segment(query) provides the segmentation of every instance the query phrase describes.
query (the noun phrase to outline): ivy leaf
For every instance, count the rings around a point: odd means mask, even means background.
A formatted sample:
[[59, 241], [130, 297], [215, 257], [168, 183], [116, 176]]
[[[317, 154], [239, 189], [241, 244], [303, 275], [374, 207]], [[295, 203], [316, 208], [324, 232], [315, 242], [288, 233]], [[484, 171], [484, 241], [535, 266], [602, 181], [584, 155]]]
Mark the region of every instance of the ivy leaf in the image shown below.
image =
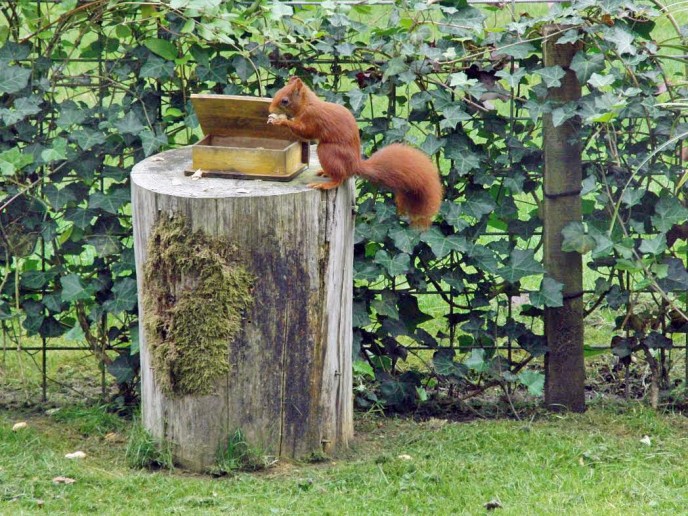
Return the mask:
[[89, 150], [98, 145], [105, 143], [106, 139], [104, 134], [95, 130], [87, 128], [82, 128], [71, 133], [70, 138], [76, 141], [79, 146], [82, 150]]
[[270, 18], [274, 21], [282, 21], [284, 18], [293, 16], [294, 12], [292, 6], [278, 1], [274, 1], [270, 7]]
[[446, 222], [452, 226], [457, 233], [468, 227], [468, 222], [461, 217], [462, 209], [461, 205], [455, 203], [450, 201], [444, 201], [441, 207], [440, 212]]
[[388, 291], [384, 291], [381, 295], [380, 299], [376, 299], [371, 302], [371, 305], [379, 315], [385, 316], [397, 320], [399, 319], [399, 313], [397, 307], [397, 296], [394, 292]]
[[119, 237], [115, 235], [104, 233], [98, 234], [87, 237], [86, 241], [96, 249], [97, 254], [100, 258], [115, 255], [121, 251], [121, 243]]
[[395, 77], [407, 71], [409, 66], [406, 63], [406, 59], [403, 55], [399, 57], [395, 57], [389, 60], [384, 68], [383, 79], [384, 82], [388, 81], [391, 77]]
[[62, 300], [66, 302], [71, 302], [81, 300], [87, 300], [91, 298], [92, 292], [83, 285], [79, 276], [75, 274], [68, 274], [61, 278], [62, 292]]
[[420, 147], [422, 151], [431, 156], [439, 152], [444, 146], [447, 141], [443, 138], [438, 138], [433, 134], [428, 134], [423, 142]]
[[615, 46], [619, 54], [625, 54], [636, 55], [637, 50], [634, 44], [634, 35], [618, 25], [613, 26], [603, 31], [604, 39]]
[[41, 112], [40, 104], [42, 102], [40, 98], [36, 96], [32, 96], [30, 97], [21, 97], [16, 99], [12, 109], [8, 109], [4, 108], [0, 109], [0, 116], [7, 126], [13, 125], [29, 116], [37, 114]]
[[174, 77], [174, 63], [170, 61], [166, 61], [156, 56], [150, 56], [141, 68], [139, 76], [143, 78], [162, 79]]
[[675, 258], [670, 258], [665, 260], [662, 262], [668, 266], [666, 277], [658, 281], [659, 287], [666, 291], [683, 291], [688, 290], [688, 272], [681, 259]]
[[52, 208], [57, 211], [61, 209], [71, 202], [77, 201], [73, 190], [67, 187], [58, 188], [53, 184], [49, 184], [44, 187], [43, 192], [49, 201]]
[[149, 128], [147, 128], [142, 131], [140, 135], [142, 142], [144, 153], [146, 156], [150, 156], [162, 147], [168, 144], [168, 136], [164, 133], [156, 131], [154, 132]]
[[582, 255], [596, 248], [597, 243], [593, 237], [586, 234], [584, 225], [580, 222], [571, 222], [562, 229], [563, 239], [561, 249], [565, 252], [576, 252]]
[[397, 305], [398, 306], [400, 319], [404, 324], [409, 333], [415, 332], [418, 325], [433, 319], [433, 317], [425, 313], [419, 308], [417, 297], [407, 294], [402, 294], [399, 298]]
[[469, 357], [464, 361], [464, 365], [473, 371], [480, 373], [486, 372], [490, 369], [489, 361], [486, 360], [485, 351], [486, 350], [478, 348], [479, 349], [472, 349]]
[[137, 286], [136, 281], [132, 278], [126, 277], [116, 281], [112, 288], [112, 293], [114, 298], [105, 302], [104, 305], [105, 310], [110, 313], [117, 314], [133, 310], [137, 303]]
[[34, 159], [32, 154], [22, 152], [18, 146], [16, 146], [0, 153], [0, 173], [4, 176], [13, 176], [16, 172], [33, 163]]
[[641, 341], [644, 345], [651, 349], [671, 349], [673, 346], [673, 341], [669, 338], [661, 334], [656, 331], [652, 331]]
[[524, 59], [536, 50], [532, 44], [528, 42], [523, 42], [519, 43], [509, 44], [499, 48], [498, 52], [500, 55], [504, 55], [512, 57], [515, 59]]
[[392, 256], [385, 250], [380, 250], [375, 254], [374, 261], [385, 268], [390, 277], [395, 277], [404, 274], [410, 269], [410, 257], [407, 253], [402, 253]]
[[65, 129], [75, 125], [81, 124], [86, 118], [88, 114], [88, 110], [81, 106], [79, 106], [75, 103], [70, 101], [63, 104], [59, 107], [59, 117], [57, 118], [56, 125], [61, 128]]
[[506, 68], [497, 72], [495, 75], [505, 80], [507, 84], [511, 89], [517, 89], [522, 80], [527, 74], [527, 70], [523, 68], [519, 68], [515, 70], [513, 74]]
[[[535, 357], [544, 355], [548, 350], [545, 337], [541, 335], [537, 335], [530, 331], [520, 336], [517, 339], [519, 346], [527, 352]], [[541, 316], [542, 312], [540, 310], [537, 316]], [[532, 306], [530, 310], [536, 310]]]
[[67, 147], [68, 143], [67, 140], [61, 137], [59, 137], [52, 140], [51, 147], [44, 149], [41, 153], [41, 158], [45, 163], [49, 163], [57, 161], [61, 161], [67, 159]]
[[539, 290], [530, 294], [530, 300], [533, 306], [540, 308], [547, 307], [554, 308], [563, 306], [563, 296], [562, 292], [563, 288], [563, 284], [549, 277], [544, 277], [541, 282]]
[[31, 75], [31, 69], [15, 66], [0, 66], [0, 93], [4, 93], [13, 94], [25, 88]]
[[371, 324], [371, 322], [368, 311], [364, 302], [358, 301], [354, 301], [352, 305], [352, 323], [353, 327], [357, 328], [361, 328], [367, 326]]
[[643, 254], [649, 254], [655, 256], [662, 254], [667, 248], [667, 242], [665, 234], [661, 234], [653, 238], [643, 239], [639, 247], [639, 251]]
[[459, 123], [470, 120], [472, 117], [466, 112], [462, 105], [458, 104], [447, 106], [443, 109], [440, 112], [443, 118], [440, 122], [440, 128], [444, 130], [451, 130], [456, 128]]
[[583, 38], [583, 34], [579, 31], [575, 29], [569, 29], [557, 40], [557, 44], [565, 44], [574, 43], [578, 41]]
[[579, 82], [584, 85], [589, 80], [593, 73], [598, 72], [604, 69], [604, 54], [587, 54], [582, 50], [576, 53], [572, 60], [570, 67], [575, 72]]
[[356, 260], [354, 264], [354, 279], [358, 281], [359, 280], [373, 281], [377, 279], [382, 275], [382, 271], [377, 264], [371, 262], [367, 260]]
[[677, 197], [665, 195], [661, 197], [655, 206], [655, 215], [651, 217], [652, 223], [660, 232], [665, 233], [669, 231], [675, 224], [679, 224], [685, 222], [688, 218], [688, 209], [681, 204]]
[[120, 133], [128, 134], [137, 135], [142, 131], [148, 127], [142, 124], [138, 116], [133, 110], [129, 110], [126, 115], [122, 119], [117, 121], [114, 125]]
[[566, 121], [571, 119], [577, 115], [577, 104], [574, 102], [568, 102], [560, 107], [553, 109], [551, 113], [551, 117], [552, 123], [554, 127], [558, 127], [565, 123]]
[[541, 69], [535, 71], [536, 74], [540, 75], [546, 87], [548, 88], [561, 87], [561, 79], [565, 76], [566, 72], [561, 66], [555, 65], [556, 66], [545, 67]]
[[346, 93], [349, 100], [349, 104], [354, 112], [358, 112], [362, 109], [367, 99], [366, 95], [361, 89], [355, 88]]
[[492, 213], [496, 207], [495, 201], [487, 191], [483, 190], [468, 196], [461, 206], [464, 213], [479, 220], [485, 215]]
[[514, 283], [524, 277], [543, 273], [544, 269], [542, 265], [534, 259], [534, 251], [531, 249], [526, 250], [514, 249], [511, 253], [507, 265], [498, 271], [498, 274], [510, 283]]
[[544, 392], [545, 377], [543, 373], [529, 370], [525, 370], [520, 372], [517, 376], [521, 384], [527, 387], [529, 393], [534, 396], [542, 396]]
[[420, 239], [420, 235], [417, 231], [401, 225], [397, 225], [397, 226], [389, 230], [388, 234], [394, 243], [395, 246], [401, 251], [408, 254], [412, 253]]
[[74, 223], [75, 226], [81, 229], [85, 229], [91, 226], [93, 219], [98, 213], [96, 210], [78, 207], [74, 208], [71, 208], [65, 211], [65, 219]]
[[626, 188], [623, 192], [621, 199], [622, 203], [630, 208], [637, 205], [641, 202], [644, 195], [645, 195], [646, 191], [642, 189], [630, 188]]
[[613, 285], [609, 290], [605, 296], [605, 299], [607, 303], [612, 310], [617, 310], [621, 307], [628, 303], [629, 299], [629, 292], [621, 289], [618, 285]]
[[600, 75], [596, 73], [592, 73], [590, 77], [587, 82], [589, 84], [593, 87], [598, 89], [603, 87], [612, 85], [616, 79], [612, 74], [606, 75]]
[[489, 273], [493, 274], [497, 273], [498, 263], [493, 251], [482, 245], [473, 245], [467, 252], [467, 254], [475, 264], [479, 268]]
[[459, 380], [465, 377], [468, 370], [464, 364], [461, 364], [454, 361], [455, 355], [455, 350], [448, 348], [444, 348], [436, 351], [433, 355], [432, 360], [435, 371], [438, 375]]
[[461, 239], [456, 235], [445, 236], [439, 228], [433, 226], [421, 235], [421, 240], [429, 245], [436, 259], [440, 259], [443, 258], [453, 251], [459, 251], [463, 249], [463, 244]]
[[231, 64], [234, 70], [239, 77], [242, 81], [247, 82], [250, 78], [255, 72], [255, 68], [251, 65], [250, 61], [241, 55], [236, 55], [232, 60]]
[[119, 186], [111, 189], [107, 194], [102, 192], [95, 192], [89, 196], [89, 207], [92, 209], [101, 209], [109, 213], [116, 214], [122, 206], [129, 202], [130, 198], [130, 193], [128, 188]]
[[150, 51], [168, 61], [174, 61], [178, 55], [177, 49], [174, 44], [167, 40], [156, 38], [151, 38], [143, 41], [143, 45], [149, 49]]
[[57, 275], [51, 271], [30, 270], [22, 273], [20, 283], [22, 287], [32, 290], [39, 290], [48, 285], [50, 281]]

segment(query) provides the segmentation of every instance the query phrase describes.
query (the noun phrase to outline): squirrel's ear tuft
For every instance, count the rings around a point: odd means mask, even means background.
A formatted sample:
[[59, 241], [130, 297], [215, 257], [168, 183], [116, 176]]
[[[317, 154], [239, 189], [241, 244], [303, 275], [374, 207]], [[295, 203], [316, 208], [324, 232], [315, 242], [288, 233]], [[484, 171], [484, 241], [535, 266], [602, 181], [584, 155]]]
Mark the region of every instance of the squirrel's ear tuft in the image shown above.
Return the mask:
[[296, 90], [300, 90], [303, 84], [300, 78], [296, 76], [290, 77], [289, 84], [294, 86]]

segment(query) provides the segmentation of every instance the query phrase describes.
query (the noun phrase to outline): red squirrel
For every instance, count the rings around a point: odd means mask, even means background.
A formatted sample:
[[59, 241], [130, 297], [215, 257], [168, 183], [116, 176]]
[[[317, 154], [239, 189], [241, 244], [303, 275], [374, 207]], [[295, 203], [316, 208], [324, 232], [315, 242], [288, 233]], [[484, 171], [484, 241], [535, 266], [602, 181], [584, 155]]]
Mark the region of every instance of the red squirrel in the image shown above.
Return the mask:
[[352, 113], [343, 106], [322, 100], [297, 77], [292, 77], [288, 84], [275, 93], [269, 109], [268, 123], [287, 127], [298, 137], [305, 140], [318, 140], [317, 152], [322, 170], [317, 174], [327, 177], [330, 181], [310, 183], [309, 187], [326, 190], [336, 188], [352, 175], [357, 175], [388, 188], [394, 192], [398, 213], [409, 217], [412, 226], [422, 229], [429, 227], [438, 211], [443, 197], [443, 191], [437, 169], [428, 156], [421, 151], [402, 144], [392, 144], [376, 152], [367, 160], [362, 160], [358, 125]]

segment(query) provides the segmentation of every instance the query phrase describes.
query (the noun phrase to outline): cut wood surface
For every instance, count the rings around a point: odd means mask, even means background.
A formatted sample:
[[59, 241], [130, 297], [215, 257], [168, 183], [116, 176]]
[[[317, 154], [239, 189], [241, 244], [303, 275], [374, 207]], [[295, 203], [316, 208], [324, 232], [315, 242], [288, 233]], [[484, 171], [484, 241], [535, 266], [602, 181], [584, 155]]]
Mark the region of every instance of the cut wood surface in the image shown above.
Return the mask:
[[245, 315], [242, 333], [226, 346], [231, 372], [217, 382], [212, 394], [205, 396], [167, 396], [157, 384], [145, 335], [141, 330], [142, 404], [143, 424], [155, 436], [171, 443], [176, 462], [188, 468], [202, 472], [215, 463], [218, 450], [233, 432], [240, 430], [249, 444], [267, 455], [299, 457], [332, 452], [346, 446], [353, 433], [351, 358], [352, 332], [351, 320], [353, 257], [353, 185], [349, 183], [327, 193], [305, 187], [319, 167], [314, 157], [308, 170], [291, 182], [277, 182], [215, 178], [192, 179], [183, 172], [192, 164], [190, 147], [154, 155], [136, 165], [131, 175], [136, 261], [139, 292], [144, 290], [142, 266], [146, 262], [148, 237], [159, 217], [183, 216], [194, 229], [226, 240], [237, 247], [239, 258], [255, 276], [253, 308]]
[[245, 96], [205, 94], [195, 94], [190, 97], [204, 135], [229, 136], [264, 137], [291, 140], [295, 140], [294, 136], [288, 128], [275, 125], [266, 124], [269, 113], [270, 98], [251, 97]]

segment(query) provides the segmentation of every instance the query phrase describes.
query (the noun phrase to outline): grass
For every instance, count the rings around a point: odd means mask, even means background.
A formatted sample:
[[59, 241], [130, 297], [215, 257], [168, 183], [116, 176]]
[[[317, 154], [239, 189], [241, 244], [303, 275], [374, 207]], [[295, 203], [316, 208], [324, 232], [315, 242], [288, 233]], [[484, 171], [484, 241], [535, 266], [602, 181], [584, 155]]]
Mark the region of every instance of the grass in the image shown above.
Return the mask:
[[[217, 479], [175, 471], [151, 471], [128, 468], [125, 456], [127, 445], [123, 439], [111, 441], [98, 434], [83, 436], [79, 417], [59, 421], [53, 416], [0, 412], [0, 513], [17, 513], [44, 510], [51, 514], [94, 512], [101, 514], [403, 514], [485, 514], [484, 504], [496, 499], [503, 507], [498, 514], [682, 514], [688, 502], [687, 446], [688, 420], [681, 415], [657, 413], [636, 404], [622, 406], [598, 404], [582, 415], [533, 414], [532, 421], [478, 420], [466, 424], [436, 420], [422, 422], [391, 418], [358, 417], [355, 443], [347, 455], [320, 464], [282, 463], [262, 473], [241, 473]], [[63, 455], [76, 449], [84, 450], [88, 456], [81, 460], [66, 460]], [[12, 423], [25, 418], [30, 425], [22, 431], [12, 432]], [[54, 484], [52, 479], [59, 476], [75, 479], [73, 484]], [[93, 409], [83, 417], [92, 418], [101, 409]], [[650, 439], [650, 445], [640, 442], [646, 434]]]

